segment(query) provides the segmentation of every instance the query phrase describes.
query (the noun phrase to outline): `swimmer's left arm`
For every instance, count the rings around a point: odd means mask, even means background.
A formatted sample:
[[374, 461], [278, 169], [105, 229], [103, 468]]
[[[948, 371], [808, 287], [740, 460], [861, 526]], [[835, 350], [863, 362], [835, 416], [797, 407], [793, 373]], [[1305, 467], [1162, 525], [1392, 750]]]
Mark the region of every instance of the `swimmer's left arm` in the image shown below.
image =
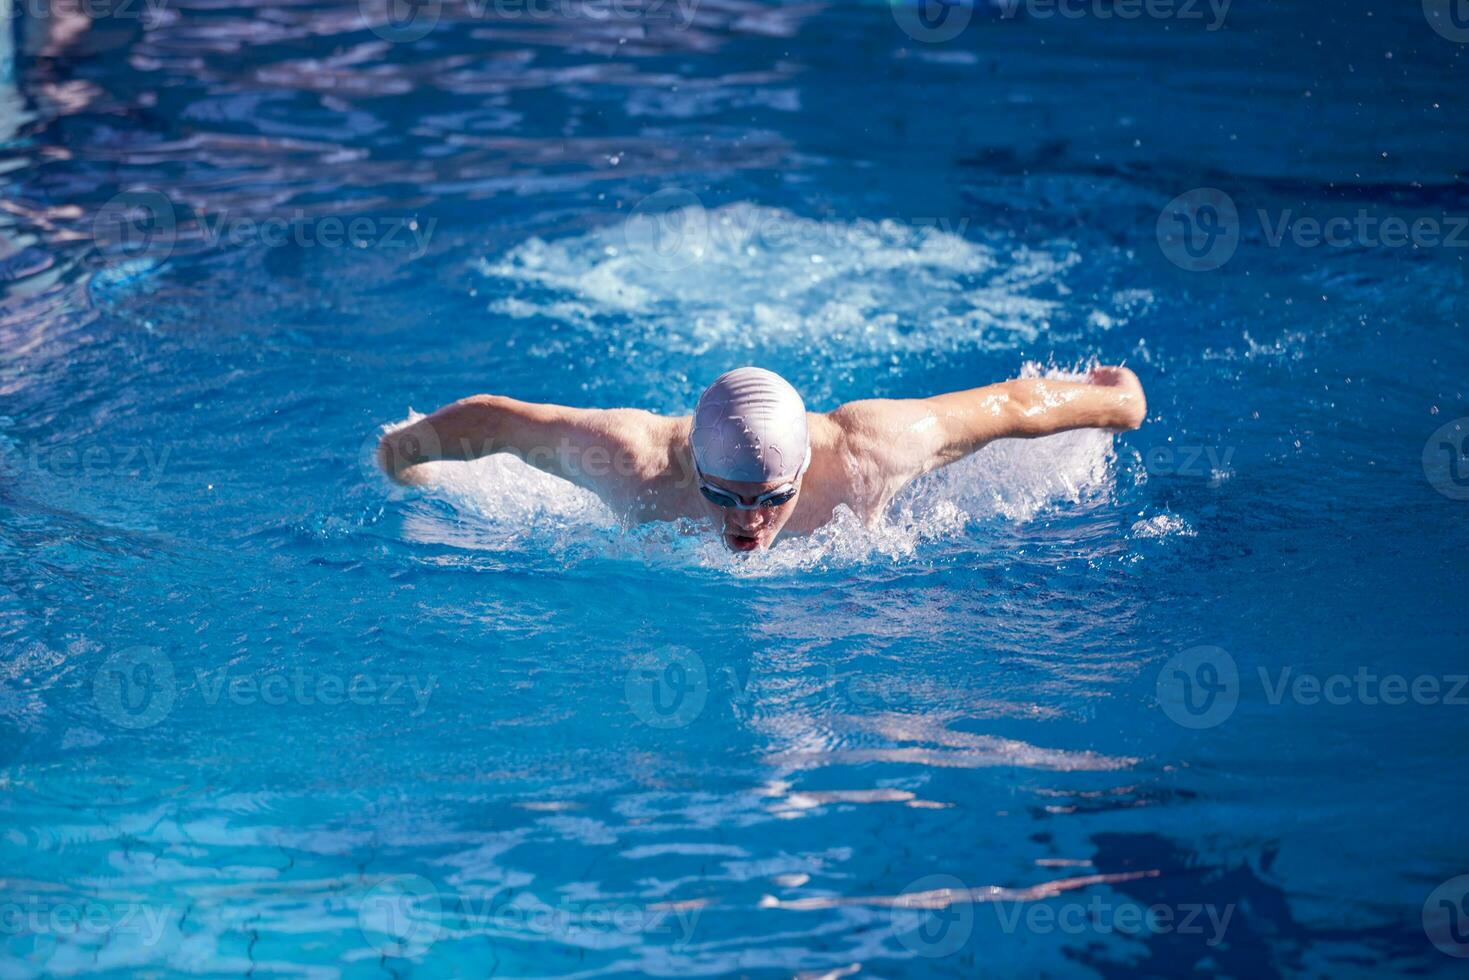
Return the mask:
[[1101, 366], [1092, 370], [1084, 382], [1053, 379], [1017, 379], [978, 388], [920, 399], [853, 402], [832, 414], [856, 438], [862, 452], [877, 458], [890, 475], [908, 479], [958, 460], [1001, 438], [1037, 438], [1079, 428], [1136, 429], [1146, 416], [1146, 398], [1136, 374], [1124, 367]]
[[925, 400], [938, 418], [945, 463], [975, 452], [991, 441], [1003, 438], [1037, 438], [1080, 428], [1102, 428], [1116, 431], [1137, 429], [1146, 416], [1146, 399], [1139, 379], [1129, 368], [1101, 365], [1090, 372], [1085, 382], [1042, 378], [1017, 379], [981, 388], [935, 396]]
[[924, 400], [938, 419], [939, 444], [937, 466], [968, 456], [993, 440], [1004, 438], [1038, 438], [1079, 428], [1138, 429], [1146, 415], [1146, 397], [1135, 373], [1124, 367], [1100, 366], [1092, 370], [1084, 382], [1041, 378], [1017, 379], [985, 387], [941, 395]]

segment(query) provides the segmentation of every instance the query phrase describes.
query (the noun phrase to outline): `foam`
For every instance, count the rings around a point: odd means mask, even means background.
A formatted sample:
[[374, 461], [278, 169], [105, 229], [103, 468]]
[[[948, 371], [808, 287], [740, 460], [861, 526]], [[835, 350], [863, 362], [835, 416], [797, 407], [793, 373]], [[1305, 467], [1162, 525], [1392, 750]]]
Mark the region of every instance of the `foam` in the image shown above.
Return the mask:
[[1133, 538], [1162, 540], [1177, 537], [1184, 538], [1197, 536], [1197, 531], [1185, 519], [1170, 513], [1160, 513], [1148, 518], [1139, 520], [1132, 525], [1130, 532]]
[[738, 202], [708, 211], [692, 202], [672, 212], [664, 239], [642, 230], [637, 218], [553, 242], [533, 238], [478, 266], [509, 295], [490, 304], [489, 311], [512, 318], [546, 317], [586, 328], [606, 327], [621, 318], [636, 317], [640, 331], [653, 331], [668, 348], [696, 354], [756, 333], [762, 347], [826, 345], [823, 350], [919, 352], [950, 349], [1010, 349], [1035, 340], [1047, 328], [1060, 303], [1037, 293], [1051, 291], [1060, 273], [1080, 260], [1068, 243], [1052, 243], [1042, 248], [1000, 246], [972, 240], [940, 220], [842, 222], [803, 218], [783, 209]]

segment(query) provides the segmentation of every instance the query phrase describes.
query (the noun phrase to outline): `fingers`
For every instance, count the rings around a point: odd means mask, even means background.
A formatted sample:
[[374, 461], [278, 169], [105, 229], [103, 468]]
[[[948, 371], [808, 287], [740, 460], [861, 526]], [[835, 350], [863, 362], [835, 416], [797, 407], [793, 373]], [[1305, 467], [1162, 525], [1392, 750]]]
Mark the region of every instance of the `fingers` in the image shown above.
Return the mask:
[[1135, 374], [1129, 368], [1118, 366], [1100, 365], [1090, 370], [1088, 377], [1092, 384], [1103, 386], [1111, 386], [1134, 385], [1138, 384]]

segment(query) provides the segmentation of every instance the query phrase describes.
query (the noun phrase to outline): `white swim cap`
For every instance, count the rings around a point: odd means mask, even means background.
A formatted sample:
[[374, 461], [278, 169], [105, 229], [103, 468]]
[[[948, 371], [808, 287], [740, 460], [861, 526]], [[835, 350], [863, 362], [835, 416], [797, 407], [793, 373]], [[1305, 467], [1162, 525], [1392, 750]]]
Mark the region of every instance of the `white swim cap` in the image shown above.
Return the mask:
[[728, 480], [759, 483], [792, 482], [800, 476], [809, 461], [809, 445], [805, 404], [798, 392], [778, 374], [757, 367], [744, 367], [727, 372], [714, 381], [701, 396], [695, 410], [691, 439], [695, 461], [702, 474]]

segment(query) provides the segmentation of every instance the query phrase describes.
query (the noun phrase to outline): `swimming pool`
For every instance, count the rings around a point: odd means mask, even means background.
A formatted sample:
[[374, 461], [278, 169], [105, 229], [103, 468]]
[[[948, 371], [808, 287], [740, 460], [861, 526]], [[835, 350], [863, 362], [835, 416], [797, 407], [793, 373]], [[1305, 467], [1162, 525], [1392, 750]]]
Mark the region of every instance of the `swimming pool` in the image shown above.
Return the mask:
[[[1222, 22], [1102, 4], [951, 9], [947, 21], [880, 4], [418, 5], [392, 19], [372, 5], [176, 0], [87, 19], [26, 7], [4, 96], [0, 344], [0, 974], [507, 975], [1362, 975], [1455, 972], [1469, 891], [1461, 762], [1469, 726], [1465, 616], [1465, 248], [1463, 37], [1413, 4], [1237, 4]], [[591, 498], [503, 459], [449, 469], [429, 494], [391, 489], [367, 458], [379, 427], [474, 392], [681, 413], [724, 368], [756, 362], [790, 377], [816, 411], [856, 397], [920, 395], [1100, 361], [1131, 364], [1149, 389], [1150, 419], [1139, 432], [997, 445], [914, 488], [879, 531], [844, 522], [747, 560], [665, 525], [623, 533]]]

